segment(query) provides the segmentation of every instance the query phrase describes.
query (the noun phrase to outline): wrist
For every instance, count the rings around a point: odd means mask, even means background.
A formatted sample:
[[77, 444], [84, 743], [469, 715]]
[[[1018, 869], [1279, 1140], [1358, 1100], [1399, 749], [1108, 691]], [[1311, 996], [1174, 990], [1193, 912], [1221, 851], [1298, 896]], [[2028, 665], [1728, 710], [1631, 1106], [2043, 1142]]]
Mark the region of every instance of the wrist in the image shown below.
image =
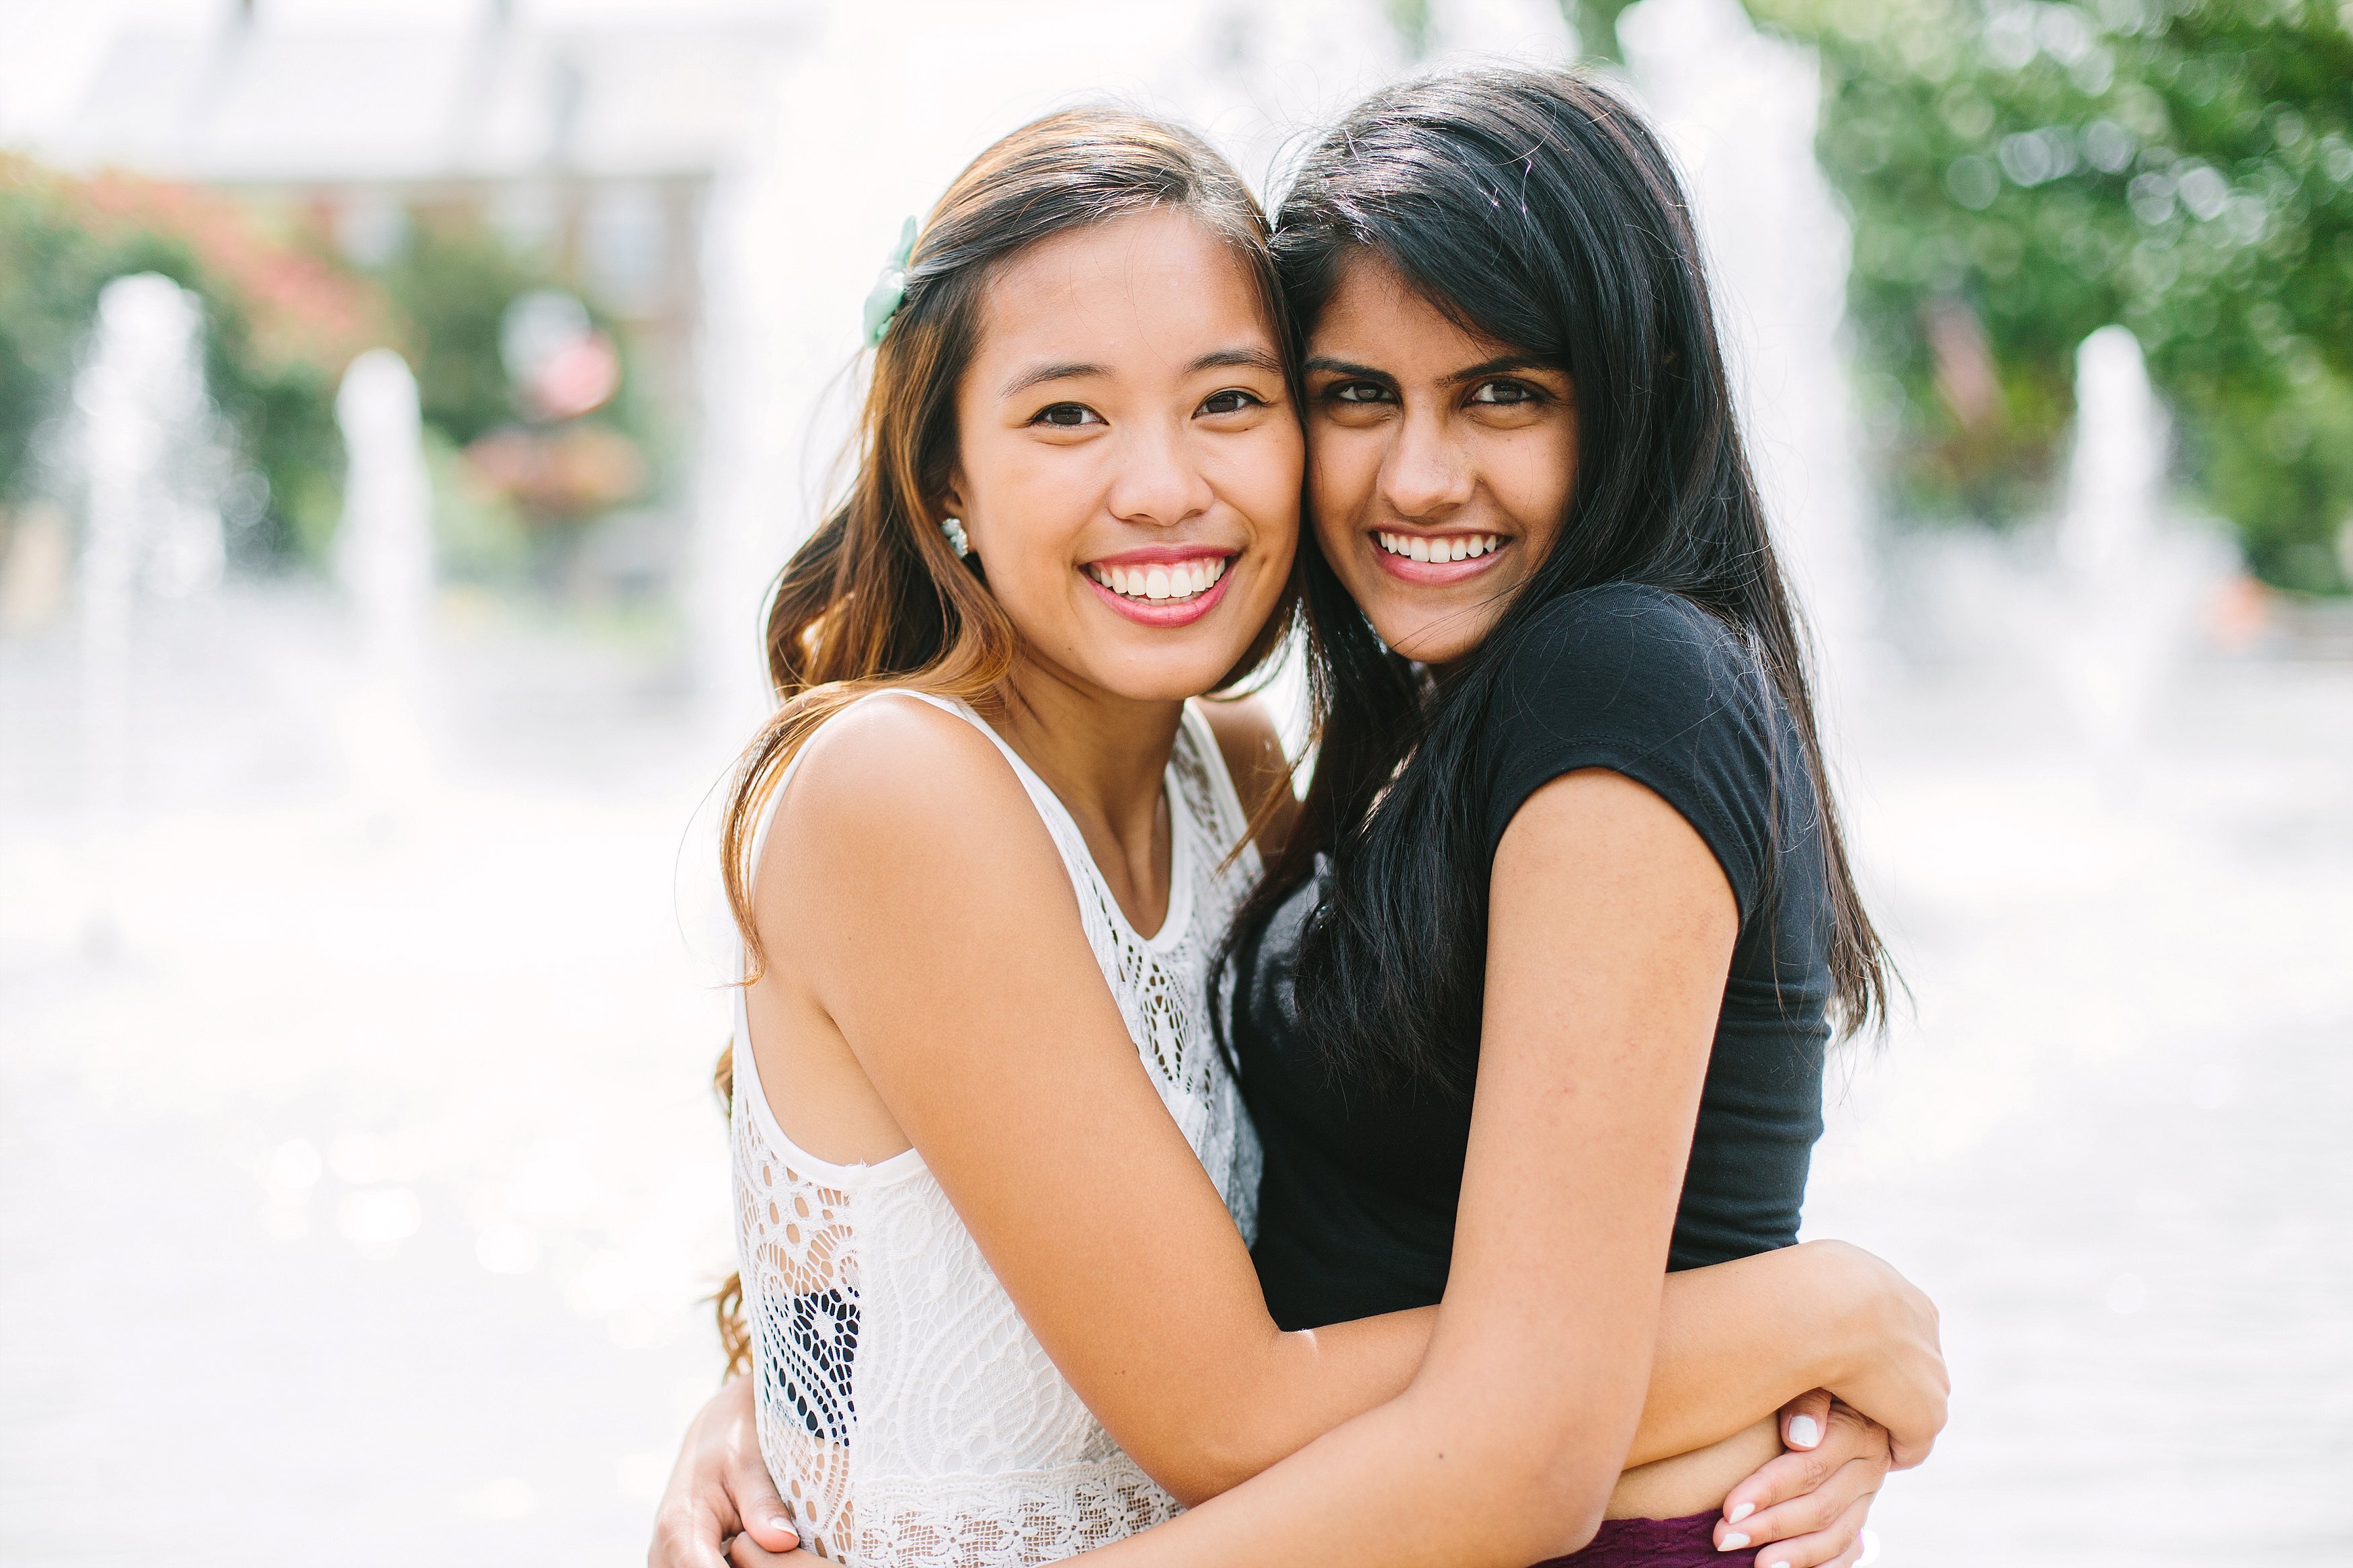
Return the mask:
[[1842, 1242], [1825, 1240], [1800, 1244], [1811, 1255], [1805, 1276], [1810, 1287], [1814, 1333], [1810, 1337], [1814, 1386], [1835, 1391], [1852, 1387], [1865, 1375], [1883, 1350], [1889, 1290], [1869, 1255]]

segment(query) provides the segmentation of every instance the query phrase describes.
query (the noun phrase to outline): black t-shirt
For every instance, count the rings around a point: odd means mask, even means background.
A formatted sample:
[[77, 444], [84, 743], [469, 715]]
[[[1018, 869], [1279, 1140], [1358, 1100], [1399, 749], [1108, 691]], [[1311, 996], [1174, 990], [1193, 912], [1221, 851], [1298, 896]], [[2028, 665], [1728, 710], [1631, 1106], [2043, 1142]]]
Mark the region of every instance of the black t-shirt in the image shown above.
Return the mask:
[[[1740, 923], [1673, 1232], [1670, 1268], [1696, 1268], [1794, 1244], [1812, 1146], [1821, 1132], [1820, 1089], [1828, 1030], [1830, 912], [1815, 795], [1792, 720], [1745, 642], [1722, 623], [1675, 594], [1617, 584], [1564, 595], [1514, 640], [1470, 779], [1485, 787], [1488, 859], [1524, 800], [1553, 777], [1597, 766], [1634, 778], [1672, 805], [1711, 847], [1736, 897]], [[1413, 1087], [1381, 1093], [1335, 1079], [1316, 1048], [1296, 1030], [1289, 977], [1301, 928], [1318, 900], [1320, 877], [1297, 891], [1236, 958], [1231, 1028], [1242, 1088], [1266, 1153], [1255, 1258], [1271, 1314], [1284, 1329], [1302, 1329], [1439, 1301], [1446, 1284], [1469, 1131], [1470, 1103]]]

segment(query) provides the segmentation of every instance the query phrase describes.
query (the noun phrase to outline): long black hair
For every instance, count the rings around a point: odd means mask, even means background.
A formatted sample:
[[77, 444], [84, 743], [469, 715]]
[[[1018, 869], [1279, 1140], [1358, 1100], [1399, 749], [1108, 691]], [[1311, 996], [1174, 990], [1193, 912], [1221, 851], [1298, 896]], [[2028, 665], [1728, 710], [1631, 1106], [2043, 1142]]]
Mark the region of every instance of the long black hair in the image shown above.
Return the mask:
[[1892, 970], [1853, 883], [1817, 738], [1800, 621], [1774, 552], [1738, 427], [1687, 201], [1660, 142], [1631, 109], [1602, 85], [1574, 72], [1482, 67], [1430, 75], [1376, 93], [1331, 130], [1306, 155], [1276, 218], [1274, 248], [1295, 331], [1304, 341], [1352, 256], [1374, 254], [1463, 328], [1560, 367], [1574, 380], [1579, 414], [1574, 488], [1557, 539], [1480, 647], [1439, 682], [1384, 646], [1310, 538], [1302, 549], [1318, 760], [1295, 834], [1238, 916], [1229, 947], [1244, 942], [1332, 852], [1331, 882], [1303, 932], [1293, 988], [1301, 1028], [1348, 1080], [1467, 1089], [1483, 997], [1489, 870], [1478, 743], [1501, 670], [1532, 622], [1564, 594], [1608, 583], [1646, 584], [1682, 595], [1733, 629], [1790, 716], [1815, 795], [1831, 912], [1831, 1008], [1846, 1033], [1883, 1019]]

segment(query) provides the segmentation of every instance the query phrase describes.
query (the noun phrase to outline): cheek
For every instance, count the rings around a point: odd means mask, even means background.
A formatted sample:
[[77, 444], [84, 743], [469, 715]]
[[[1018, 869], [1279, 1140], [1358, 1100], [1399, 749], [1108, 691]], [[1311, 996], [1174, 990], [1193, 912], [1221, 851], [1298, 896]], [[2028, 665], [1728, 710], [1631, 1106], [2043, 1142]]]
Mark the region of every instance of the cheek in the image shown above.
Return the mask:
[[1296, 542], [1305, 462], [1304, 445], [1295, 427], [1271, 426], [1235, 442], [1214, 480], [1216, 489], [1250, 523], [1262, 548], [1287, 554]]
[[1320, 552], [1354, 592], [1357, 590], [1356, 573], [1358, 564], [1355, 558], [1356, 531], [1345, 515], [1327, 505], [1319, 489], [1313, 498], [1313, 525]]
[[1496, 501], [1518, 526], [1527, 545], [1524, 563], [1531, 563], [1547, 553], [1562, 524], [1574, 479], [1575, 462], [1572, 433], [1550, 423], [1514, 434], [1507, 449], [1495, 454], [1488, 468]]
[[1308, 501], [1319, 544], [1330, 563], [1345, 575], [1350, 572], [1362, 521], [1372, 500], [1379, 474], [1380, 448], [1366, 433], [1327, 426], [1317, 431], [1309, 442]]
[[991, 590], [1009, 609], [1064, 593], [1073, 544], [1091, 514], [1069, 475], [1034, 451], [983, 453], [966, 460], [967, 529], [986, 569]]

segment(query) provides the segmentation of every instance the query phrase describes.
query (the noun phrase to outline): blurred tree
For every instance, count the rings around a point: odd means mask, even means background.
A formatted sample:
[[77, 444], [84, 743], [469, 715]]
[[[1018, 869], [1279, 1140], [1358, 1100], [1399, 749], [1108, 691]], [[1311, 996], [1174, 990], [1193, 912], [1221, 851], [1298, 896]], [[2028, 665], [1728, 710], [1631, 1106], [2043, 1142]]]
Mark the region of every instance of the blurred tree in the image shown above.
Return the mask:
[[1820, 50], [1827, 96], [1819, 151], [1855, 216], [1852, 304], [1874, 380], [1898, 499], [1914, 513], [2010, 520], [2045, 505], [2072, 405], [2073, 349], [2091, 330], [2119, 321], [2137, 333], [2179, 426], [2184, 479], [2239, 530], [2253, 566], [2270, 582], [2306, 591], [2344, 591], [2349, 568], [2337, 543], [2353, 521], [2353, 5], [2306, 0], [2089, 0], [2082, 5], [1991, 0], [1749, 0], [1753, 12]]
[[[497, 577], [526, 559], [551, 572], [576, 540], [577, 525], [643, 495], [652, 481], [649, 413], [626, 369], [628, 335], [572, 287], [562, 268], [515, 252], [472, 208], [458, 207], [413, 214], [407, 242], [379, 276], [412, 336], [422, 416], [429, 432], [455, 455], [437, 457], [437, 508], [450, 563], [465, 575]], [[510, 313], [524, 297], [549, 292], [572, 302], [601, 372], [585, 404], [551, 409], [534, 397], [527, 367], [509, 363]]]
[[1384, 8], [1391, 26], [1397, 33], [1409, 59], [1419, 60], [1428, 54], [1430, 20], [1429, 0], [1384, 0]]
[[207, 387], [255, 483], [230, 498], [231, 544], [246, 557], [283, 561], [317, 549], [332, 532], [340, 502], [342, 450], [331, 407], [337, 379], [352, 354], [385, 336], [382, 296], [339, 265], [260, 228], [244, 209], [195, 190], [111, 173], [89, 181], [68, 179], [22, 159], [0, 155], [0, 502], [21, 500], [60, 481], [41, 464], [37, 434], [67, 411], [78, 357], [106, 282], [127, 274], [153, 270], [198, 294], [206, 310]]
[[469, 211], [421, 213], [410, 227], [408, 242], [381, 274], [383, 284], [413, 332], [422, 417], [459, 447], [517, 417], [500, 347], [504, 312], [516, 298], [549, 280], [544, 271], [526, 266], [491, 229]]
[[1560, 0], [1561, 8], [1577, 33], [1579, 49], [1587, 58], [1621, 64], [1622, 59], [1616, 31], [1618, 18], [1635, 0]]

